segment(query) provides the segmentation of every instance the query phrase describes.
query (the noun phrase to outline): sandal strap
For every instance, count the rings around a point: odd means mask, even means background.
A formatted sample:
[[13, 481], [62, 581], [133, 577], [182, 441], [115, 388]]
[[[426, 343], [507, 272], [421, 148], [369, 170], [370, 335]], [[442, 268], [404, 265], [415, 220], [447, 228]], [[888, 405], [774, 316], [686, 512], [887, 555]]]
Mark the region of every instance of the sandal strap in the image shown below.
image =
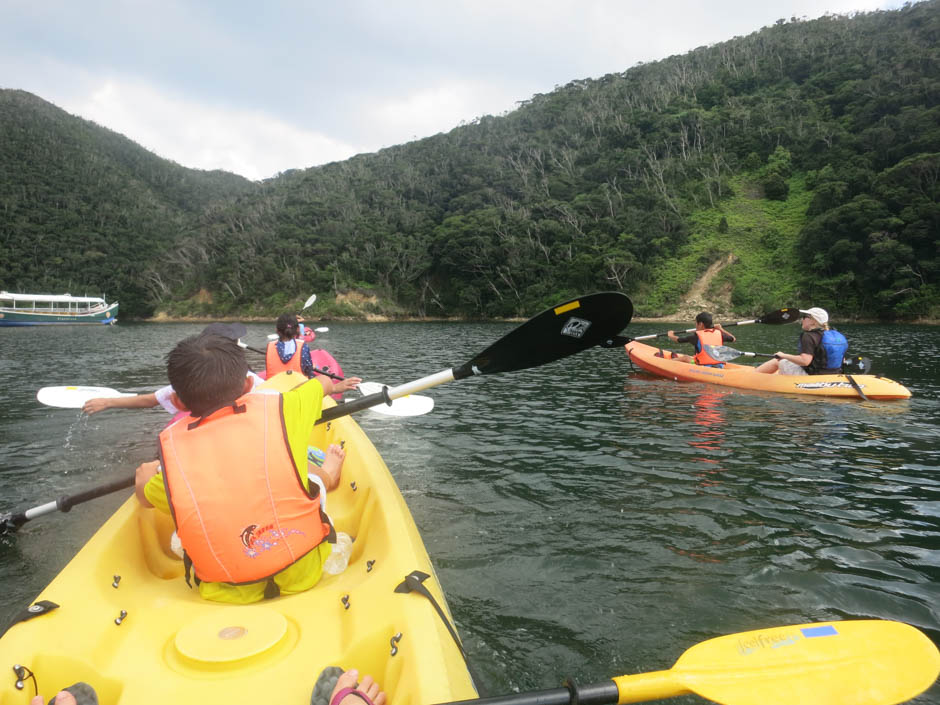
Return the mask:
[[354, 688], [348, 687], [340, 690], [334, 695], [329, 705], [339, 705], [346, 696], [351, 695], [355, 695], [362, 699], [366, 705], [374, 705], [373, 701], [364, 693]]

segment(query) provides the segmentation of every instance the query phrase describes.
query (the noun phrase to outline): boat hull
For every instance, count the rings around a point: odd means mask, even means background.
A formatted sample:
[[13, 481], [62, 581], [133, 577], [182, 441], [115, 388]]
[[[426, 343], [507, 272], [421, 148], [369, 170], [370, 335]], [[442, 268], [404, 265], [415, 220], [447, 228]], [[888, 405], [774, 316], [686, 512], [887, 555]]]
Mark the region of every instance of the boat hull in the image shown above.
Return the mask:
[[15, 310], [8, 308], [0, 308], [0, 327], [9, 326], [64, 325], [87, 324], [111, 324], [117, 322], [119, 304], [113, 303], [103, 310], [90, 313], [49, 313], [38, 311], [31, 311]]
[[[691, 364], [659, 356], [663, 354], [663, 350], [632, 340], [624, 346], [632, 363], [654, 375], [679, 381], [699, 382], [737, 388], [781, 393], [848, 398], [861, 398], [859, 393], [847, 375], [789, 375], [756, 373], [754, 367], [729, 363], [723, 368], [718, 368]], [[868, 399], [885, 400], [910, 398], [911, 394], [906, 387], [890, 379], [874, 375], [850, 375]]]
[[[204, 601], [184, 582], [182, 562], [168, 549], [173, 523], [167, 514], [141, 507], [132, 495], [36, 599], [53, 601], [61, 606], [45, 615], [13, 625], [0, 641], [0, 662], [27, 666], [37, 677], [40, 693], [48, 699], [61, 688], [82, 680], [96, 688], [101, 704], [159, 702], [187, 703], [232, 702], [308, 703], [316, 677], [326, 666], [354, 667], [375, 677], [395, 705], [416, 705], [477, 697], [474, 685], [456, 643], [428, 600], [415, 592], [394, 591], [415, 569], [431, 576], [423, 583], [449, 616], [447, 605], [411, 514], [381, 457], [358, 425], [346, 416], [314, 428], [310, 444], [322, 448], [342, 441], [347, 454], [340, 487], [327, 496], [327, 509], [337, 529], [355, 538], [349, 565], [340, 575], [325, 575], [314, 589], [250, 605], [226, 605]], [[28, 704], [33, 686], [17, 691], [12, 677], [0, 679], [0, 703]], [[280, 375], [267, 383], [279, 385], [287, 375]]]

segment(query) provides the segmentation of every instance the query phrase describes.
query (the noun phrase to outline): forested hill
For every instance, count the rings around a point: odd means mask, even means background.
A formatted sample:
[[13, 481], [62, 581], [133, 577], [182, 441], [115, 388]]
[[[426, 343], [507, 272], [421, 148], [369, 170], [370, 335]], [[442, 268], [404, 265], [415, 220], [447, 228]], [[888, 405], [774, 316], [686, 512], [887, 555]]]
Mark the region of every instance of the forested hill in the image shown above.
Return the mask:
[[711, 283], [710, 298], [725, 296], [736, 313], [755, 313], [791, 304], [828, 306], [839, 316], [940, 317], [940, 0], [891, 11], [806, 21], [782, 20], [753, 34], [596, 79], [578, 80], [526, 101], [504, 117], [484, 117], [431, 138], [253, 184], [230, 175], [192, 171], [161, 160], [126, 140], [20, 92], [0, 93], [0, 287], [21, 290], [106, 291], [138, 316], [159, 309], [175, 314], [271, 314], [315, 291], [332, 313], [353, 312], [330, 296], [358, 290], [374, 295], [376, 312], [428, 315], [521, 316], [580, 292], [618, 289], [630, 294], [642, 314], [670, 314], [696, 278], [717, 261], [728, 264]]
[[0, 287], [8, 291], [105, 295], [122, 303], [122, 312], [144, 314], [152, 310], [153, 296], [142, 277], [149, 268], [163, 262], [182, 233], [193, 232], [201, 215], [257, 188], [255, 184], [239, 176], [221, 171], [207, 172], [184, 168], [153, 154], [119, 134], [71, 115], [25, 91], [0, 90]]

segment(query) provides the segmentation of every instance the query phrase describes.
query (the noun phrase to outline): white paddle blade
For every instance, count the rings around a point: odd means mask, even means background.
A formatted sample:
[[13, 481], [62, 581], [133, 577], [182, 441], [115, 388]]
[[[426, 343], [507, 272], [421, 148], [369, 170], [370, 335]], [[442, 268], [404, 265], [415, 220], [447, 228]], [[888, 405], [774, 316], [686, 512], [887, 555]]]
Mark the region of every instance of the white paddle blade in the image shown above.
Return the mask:
[[270, 340], [277, 340], [279, 337], [280, 336], [276, 333], [272, 334], [270, 334], [266, 337]]
[[312, 294], [306, 301], [303, 306], [301, 310], [304, 310], [309, 307], [315, 302], [317, 298], [316, 294]]
[[315, 331], [316, 332], [321, 333], [328, 332], [330, 328], [326, 327], [319, 327], [314, 329]]
[[60, 408], [82, 408], [87, 401], [94, 398], [111, 398], [131, 396], [137, 396], [131, 393], [123, 393], [110, 388], [87, 386], [55, 386], [41, 388], [37, 393], [37, 400], [44, 405]]
[[[425, 395], [410, 394], [393, 400], [391, 405], [381, 404], [369, 408], [370, 411], [387, 416], [415, 416], [429, 413], [434, 407], [434, 399]], [[358, 389], [364, 396], [381, 392], [385, 385], [374, 382], [363, 382], [358, 385]]]

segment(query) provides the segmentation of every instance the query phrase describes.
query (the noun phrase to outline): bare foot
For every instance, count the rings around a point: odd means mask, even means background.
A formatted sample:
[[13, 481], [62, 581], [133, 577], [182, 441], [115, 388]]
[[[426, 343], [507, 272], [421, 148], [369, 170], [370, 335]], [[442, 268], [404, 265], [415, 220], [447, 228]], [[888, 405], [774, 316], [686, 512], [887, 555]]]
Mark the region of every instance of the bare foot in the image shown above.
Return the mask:
[[326, 450], [323, 465], [313, 471], [322, 478], [328, 491], [335, 489], [339, 484], [342, 468], [345, 458], [345, 450], [340, 446], [336, 444], [331, 444]]
[[357, 684], [359, 674], [355, 668], [346, 671], [339, 677], [330, 697], [330, 705], [365, 705], [366, 701], [357, 695], [351, 694], [347, 695], [338, 703], [333, 702], [335, 695], [345, 688], [352, 688], [368, 697], [374, 705], [386, 705], [387, 697], [370, 675], [364, 676], [361, 682]]

